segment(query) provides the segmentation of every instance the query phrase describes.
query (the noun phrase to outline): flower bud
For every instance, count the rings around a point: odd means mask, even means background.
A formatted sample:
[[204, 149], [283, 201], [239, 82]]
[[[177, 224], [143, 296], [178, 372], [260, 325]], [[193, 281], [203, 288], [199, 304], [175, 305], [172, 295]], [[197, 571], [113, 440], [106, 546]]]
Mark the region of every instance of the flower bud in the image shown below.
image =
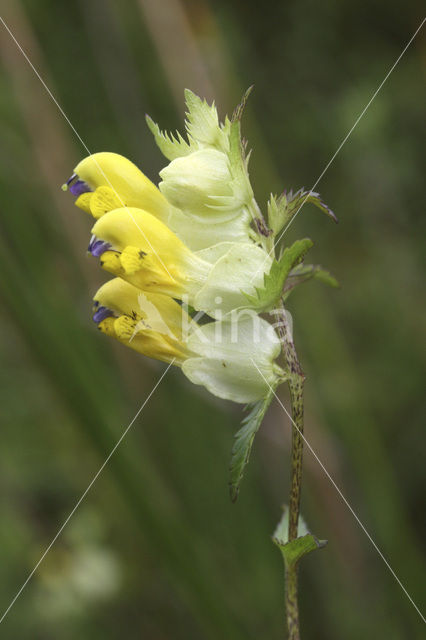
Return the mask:
[[145, 209], [160, 219], [167, 220], [170, 210], [170, 206], [154, 184], [128, 159], [116, 153], [100, 152], [87, 157], [77, 165], [72, 176], [64, 188], [68, 188], [73, 194], [78, 196], [76, 205], [92, 214], [95, 218], [99, 218], [108, 211], [125, 206]]

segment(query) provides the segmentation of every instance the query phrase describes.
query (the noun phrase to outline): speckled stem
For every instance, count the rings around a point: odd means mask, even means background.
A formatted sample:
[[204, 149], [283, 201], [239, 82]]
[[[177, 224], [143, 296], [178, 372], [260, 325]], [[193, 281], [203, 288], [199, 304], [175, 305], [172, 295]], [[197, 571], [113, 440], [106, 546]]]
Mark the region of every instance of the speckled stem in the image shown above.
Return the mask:
[[296, 565], [286, 569], [285, 580], [285, 600], [288, 635], [289, 640], [300, 640], [299, 620], [298, 601], [298, 575]]
[[[292, 419], [291, 477], [291, 484], [289, 506], [289, 518], [288, 541], [297, 538], [301, 494], [303, 447], [303, 394], [305, 377], [301, 368], [294, 345], [289, 324], [282, 303], [281, 308], [280, 321], [278, 329], [288, 370], [290, 374], [288, 383], [291, 397]], [[289, 640], [300, 640], [298, 604], [298, 585], [297, 564], [286, 567], [286, 587], [285, 591], [286, 611]]]

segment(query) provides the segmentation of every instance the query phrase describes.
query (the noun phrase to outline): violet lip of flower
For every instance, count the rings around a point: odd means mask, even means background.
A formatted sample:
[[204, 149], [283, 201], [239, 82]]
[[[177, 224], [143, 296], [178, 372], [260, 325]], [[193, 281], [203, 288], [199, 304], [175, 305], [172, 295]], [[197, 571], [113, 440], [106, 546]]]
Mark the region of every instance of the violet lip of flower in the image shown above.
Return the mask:
[[100, 257], [103, 253], [111, 248], [111, 244], [102, 240], [97, 239], [96, 236], [92, 236], [88, 247], [88, 251], [95, 257]]
[[97, 307], [96, 310], [93, 315], [93, 321], [98, 324], [106, 318], [112, 316], [113, 316], [113, 312], [111, 310], [104, 306], [94, 305]]

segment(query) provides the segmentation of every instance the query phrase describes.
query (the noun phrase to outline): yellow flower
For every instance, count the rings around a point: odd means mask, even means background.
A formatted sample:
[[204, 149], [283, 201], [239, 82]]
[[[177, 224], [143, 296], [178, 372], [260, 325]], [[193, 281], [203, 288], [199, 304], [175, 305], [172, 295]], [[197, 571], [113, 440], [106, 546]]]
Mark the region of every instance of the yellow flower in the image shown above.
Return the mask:
[[100, 260], [101, 266], [106, 270], [125, 279], [132, 284], [142, 289], [181, 298], [185, 294], [194, 295], [194, 287], [200, 287], [209, 272], [210, 265], [190, 251], [168, 227], [148, 212], [140, 209], [127, 207], [111, 211], [97, 221], [92, 230], [93, 236], [88, 250]]
[[63, 187], [78, 197], [75, 203], [78, 207], [90, 213], [97, 219], [112, 209], [126, 206], [143, 208], [162, 220], [167, 221], [170, 211], [170, 206], [157, 187], [129, 160], [121, 155], [109, 152], [101, 152], [89, 156], [83, 160], [75, 167], [74, 172], [70, 179]]
[[144, 355], [180, 366], [186, 377], [195, 384], [204, 386], [216, 396], [241, 403], [254, 402], [265, 396], [269, 388], [285, 377], [285, 373], [275, 362], [281, 351], [280, 342], [272, 326], [256, 314], [246, 312], [233, 318], [233, 322], [209, 322], [201, 327], [189, 317], [183, 307], [167, 296], [143, 292], [120, 278], [116, 278], [103, 285], [94, 297], [95, 307], [93, 318], [101, 331]]
[[140, 353], [159, 360], [180, 365], [191, 354], [183, 342], [182, 330], [184, 321], [190, 324], [190, 319], [180, 305], [168, 296], [143, 292], [120, 278], [116, 278], [106, 283], [99, 289], [94, 298], [94, 313], [93, 318], [102, 332], [116, 339]]

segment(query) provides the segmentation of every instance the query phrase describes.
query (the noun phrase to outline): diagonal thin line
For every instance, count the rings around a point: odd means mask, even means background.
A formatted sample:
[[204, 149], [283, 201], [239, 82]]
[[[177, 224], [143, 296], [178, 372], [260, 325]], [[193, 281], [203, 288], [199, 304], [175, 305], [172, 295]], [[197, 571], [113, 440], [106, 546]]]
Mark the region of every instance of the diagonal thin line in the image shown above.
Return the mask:
[[22, 47], [2, 17], [0, 15], [0, 20], [27, 62], [62, 115], [82, 145], [94, 162], [98, 169], [105, 179], [123, 206], [123, 208], [126, 208], [130, 217], [149, 245], [155, 255], [170, 277], [173, 278], [166, 266], [150, 242], [144, 231], [138, 224], [130, 210], [124, 202], [99, 164], [87, 146], [61, 106]]
[[[426, 18], [424, 18], [405, 46], [400, 54], [389, 70], [380, 84], [373, 94], [370, 99], [357, 118], [351, 128], [345, 136], [332, 156], [308, 193], [299, 208], [275, 241], [273, 247], [269, 252], [267, 257], [272, 255], [277, 245], [287, 230], [294, 221], [306, 202], [312, 194], [319, 183], [332, 164], [370, 106], [386, 82], [389, 77], [396, 67], [405, 53], [423, 26], [426, 20]], [[267, 258], [265, 260], [252, 277], [252, 282], [261, 269], [264, 267]]]
[[268, 382], [252, 357], [252, 362], [270, 389], [284, 411], [321, 467], [329, 480], [365, 534], [401, 588], [425, 624], [426, 620], [419, 608], [416, 604], [380, 549], [344, 495], [326, 468], [305, 436], [300, 430], [290, 414]]
[[0, 618], [0, 624], [1, 624], [43, 561], [59, 537], [74, 514], [102, 472], [117, 449], [146, 405], [171, 367], [175, 359], [173, 359], [163, 373], [135, 415], [120, 437], [107, 457], [67, 517], [54, 537], [51, 541], [34, 567]]

